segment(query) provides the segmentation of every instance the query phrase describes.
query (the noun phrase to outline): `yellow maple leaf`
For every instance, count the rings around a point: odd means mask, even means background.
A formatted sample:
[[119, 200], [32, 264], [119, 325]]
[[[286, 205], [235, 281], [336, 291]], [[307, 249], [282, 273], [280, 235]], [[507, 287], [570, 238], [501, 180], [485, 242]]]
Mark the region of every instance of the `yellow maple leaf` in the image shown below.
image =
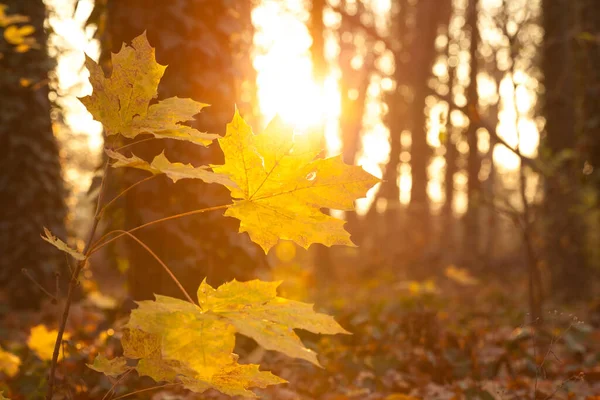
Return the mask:
[[17, 27], [16, 25], [11, 25], [6, 28], [4, 32], [4, 37], [7, 42], [13, 45], [19, 45], [25, 43], [27, 40], [27, 36], [28, 36], [35, 32], [35, 28], [31, 25], [25, 25], [21, 27]]
[[51, 231], [44, 227], [44, 235], [40, 235], [42, 239], [54, 246], [60, 250], [67, 253], [77, 260], [81, 261], [85, 259], [84, 255], [76, 250], [71, 248], [67, 244], [57, 237], [53, 235]]
[[199, 179], [207, 183], [219, 183], [223, 185], [235, 185], [226, 175], [215, 173], [206, 166], [195, 167], [190, 164], [169, 161], [163, 152], [155, 157], [151, 163], [148, 162], [134, 155], [127, 157], [117, 152], [107, 149], [106, 154], [115, 161], [112, 165], [113, 168], [126, 167], [134, 168], [144, 170], [150, 172], [155, 175], [165, 173], [174, 183], [181, 179]]
[[21, 361], [19, 357], [9, 352], [5, 351], [0, 347], [0, 373], [4, 373], [9, 377], [14, 377], [18, 373], [20, 365], [21, 365]]
[[[55, 344], [58, 332], [57, 330], [48, 330], [46, 326], [42, 324], [32, 327], [27, 343], [28, 347], [42, 360], [48, 361], [52, 359]], [[67, 340], [70, 338], [70, 334], [65, 332], [63, 335], [63, 340]], [[60, 360], [62, 357], [62, 350], [59, 355]]]
[[203, 133], [180, 123], [190, 121], [207, 105], [193, 100], [174, 97], [163, 100], [150, 106], [149, 102], [157, 97], [157, 88], [166, 68], [156, 62], [154, 50], [147, 41], [146, 34], [144, 33], [132, 40], [131, 46], [124, 45], [118, 53], [112, 55], [112, 74], [107, 78], [99, 65], [88, 57], [85, 64], [90, 73], [90, 82], [93, 88], [93, 94], [80, 99], [96, 120], [102, 123], [107, 135], [120, 134], [128, 138], [133, 138], [140, 134], [151, 134], [158, 138], [168, 138], [187, 141], [197, 144], [208, 145], [219, 135]]
[[267, 252], [281, 239], [291, 240], [305, 248], [314, 242], [329, 246], [338, 244], [353, 246], [349, 233], [342, 228], [345, 222], [321, 212], [321, 208], [352, 210], [354, 200], [365, 196], [367, 191], [380, 180], [359, 167], [345, 164], [340, 156], [323, 159], [314, 159], [321, 151], [319, 140], [310, 135], [294, 135], [292, 127], [284, 124], [280, 118], [273, 119], [262, 134], [255, 135], [236, 109], [232, 122], [227, 125], [226, 135], [218, 140], [225, 157], [225, 165], [213, 166], [213, 171], [228, 175], [237, 186], [228, 186], [235, 203], [225, 211], [225, 215], [240, 219], [240, 232], [248, 232], [250, 238]]

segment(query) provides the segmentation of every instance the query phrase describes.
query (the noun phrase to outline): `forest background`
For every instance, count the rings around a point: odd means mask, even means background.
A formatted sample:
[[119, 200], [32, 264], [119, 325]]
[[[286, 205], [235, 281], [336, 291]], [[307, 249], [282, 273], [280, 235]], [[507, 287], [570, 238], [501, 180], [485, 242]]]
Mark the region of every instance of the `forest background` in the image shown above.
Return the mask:
[[[341, 153], [346, 164], [355, 164], [382, 179], [352, 211], [327, 211], [344, 219], [356, 248], [311, 246], [308, 251], [283, 240], [266, 256], [238, 230], [236, 221], [209, 212], [138, 233], [192, 293], [205, 276], [213, 286], [235, 279], [283, 280], [281, 294], [325, 308], [354, 336], [347, 338], [302, 337], [321, 353], [324, 371], [256, 349], [252, 342], [241, 343], [240, 355], [266, 363], [291, 383], [287, 387], [264, 389], [264, 395], [279, 398], [417, 398], [485, 398], [558, 398], [574, 393], [576, 398], [592, 398], [600, 392], [600, 209], [600, 9], [594, 0], [274, 0], [252, 1], [218, 0], [129, 1], [1, 0], [0, 11], [0, 284], [2, 327], [0, 346], [20, 359], [17, 372], [0, 372], [9, 398], [36, 398], [49, 361], [25, 344], [39, 324], [57, 330], [57, 294], [66, 289], [64, 256], [39, 238], [44, 226], [76, 248], [82, 249], [94, 219], [94, 209], [106, 159], [102, 128], [76, 99], [91, 93], [84, 64], [84, 51], [110, 71], [110, 55], [145, 31], [161, 65], [169, 65], [158, 89], [159, 98], [188, 97], [210, 104], [192, 123], [199, 131], [223, 134], [236, 106], [258, 133], [275, 114], [296, 127], [296, 133], [319, 135], [324, 156]], [[83, 273], [68, 345], [75, 349], [62, 365], [61, 393], [76, 398], [101, 398], [112, 383], [89, 370], [84, 381], [69, 378], [66, 370], [82, 371], [97, 353], [118, 350], [119, 321], [133, 306], [132, 300], [152, 299], [155, 293], [178, 296], [178, 287], [144, 249], [119, 241], [103, 248]], [[224, 202], [225, 188], [169, 180], [163, 176], [138, 185], [110, 209], [97, 231], [124, 230], [158, 218]], [[164, 150], [167, 156], [194, 165], [223, 162], [217, 147], [192, 148], [162, 139], [135, 143], [134, 154], [148, 160]], [[107, 195], [113, 197], [147, 176], [142, 172], [112, 170]], [[124, 382], [114, 396], [140, 388], [137, 381]]]

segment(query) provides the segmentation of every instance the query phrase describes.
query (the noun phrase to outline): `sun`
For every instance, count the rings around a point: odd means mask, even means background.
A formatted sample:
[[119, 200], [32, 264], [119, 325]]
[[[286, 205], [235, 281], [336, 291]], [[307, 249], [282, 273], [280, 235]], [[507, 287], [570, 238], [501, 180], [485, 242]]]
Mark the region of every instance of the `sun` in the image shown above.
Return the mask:
[[305, 24], [296, 14], [302, 9], [295, 10], [292, 6], [283, 8], [279, 2], [262, 2], [253, 12], [253, 21], [257, 29], [255, 40], [256, 52], [254, 56], [254, 66], [257, 72], [257, 93], [260, 109], [266, 121], [270, 120], [273, 116], [278, 115], [287, 123], [292, 124], [300, 132], [325, 127], [330, 120], [336, 120], [340, 112], [340, 102], [336, 79], [331, 76], [326, 77], [323, 83], [314, 82], [310, 52], [311, 38]]

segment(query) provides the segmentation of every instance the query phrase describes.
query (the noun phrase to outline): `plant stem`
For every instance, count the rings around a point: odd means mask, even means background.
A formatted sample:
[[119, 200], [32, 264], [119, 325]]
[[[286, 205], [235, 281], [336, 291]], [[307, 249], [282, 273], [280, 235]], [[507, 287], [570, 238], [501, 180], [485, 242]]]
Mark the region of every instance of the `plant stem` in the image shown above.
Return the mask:
[[127, 235], [134, 240], [139, 244], [154, 257], [165, 270], [177, 285], [187, 299], [191, 303], [195, 305], [196, 304], [187, 292], [183, 286], [164, 262], [144, 243], [138, 238], [129, 232], [121, 230], [116, 230], [112, 232], [119, 232], [125, 235]]
[[106, 237], [118, 231], [111, 231], [102, 236], [92, 247], [90, 254], [91, 256], [93, 254], [103, 247], [123, 236], [127, 233], [132, 233], [143, 228], [159, 223], [180, 218], [187, 216], [194, 215], [206, 212], [229, 208], [234, 204], [226, 204], [228, 205], [223, 205], [190, 211], [166, 217], [149, 222], [136, 227], [122, 233], [104, 242], [102, 242]]
[[106, 204], [104, 205], [97, 215], [96, 219], [100, 219], [107, 208], [111, 206], [114, 202], [124, 195], [129, 191], [134, 188], [138, 185], [152, 179], [159, 175], [152, 175], [150, 176], [145, 178], [133, 184], [125, 189]]
[[92, 241], [99, 223], [98, 215], [102, 198], [108, 167], [108, 162], [104, 166], [104, 171], [100, 189], [98, 196], [91, 232], [85, 247], [85, 259], [78, 262], [76, 267], [71, 276], [65, 305], [63, 311], [52, 358], [49, 376], [46, 396], [46, 400], [52, 400], [55, 382], [55, 376], [59, 353], [73, 297], [77, 284], [79, 274], [86, 264], [90, 254]]
[[154, 390], [162, 388], [174, 386], [181, 385], [181, 383], [170, 383], [172, 384], [167, 384], [139, 390], [120, 396], [113, 399], [114, 400], [118, 400], [127, 397], [132, 396], [132, 395], [147, 391]]

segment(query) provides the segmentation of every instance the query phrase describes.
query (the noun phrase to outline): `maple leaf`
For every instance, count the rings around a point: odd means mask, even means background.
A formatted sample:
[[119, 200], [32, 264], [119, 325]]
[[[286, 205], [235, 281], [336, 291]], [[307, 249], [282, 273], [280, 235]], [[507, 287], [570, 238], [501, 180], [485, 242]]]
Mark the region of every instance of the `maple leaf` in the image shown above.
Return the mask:
[[124, 45], [118, 53], [112, 55], [112, 74], [107, 79], [101, 67], [90, 58], [86, 57], [86, 66], [90, 73], [90, 82], [93, 88], [93, 94], [80, 99], [94, 118], [102, 123], [107, 135], [120, 134], [128, 138], [133, 138], [140, 134], [151, 134], [158, 138], [168, 138], [187, 141], [197, 144], [208, 145], [219, 135], [203, 133], [180, 123], [190, 121], [207, 105], [193, 100], [173, 97], [151, 105], [149, 103], [157, 97], [157, 88], [166, 68], [156, 62], [154, 49], [149, 45], [145, 32], [132, 40], [131, 46]]
[[67, 253], [77, 260], [81, 261], [85, 259], [85, 256], [81, 253], [74, 249], [73, 249], [60, 239], [53, 235], [48, 229], [44, 227], [44, 232], [45, 236], [41, 235], [42, 239], [51, 244], [60, 250]]
[[117, 377], [128, 371], [130, 368], [126, 364], [126, 359], [123, 357], [117, 357], [113, 359], [108, 359], [100, 354], [94, 359], [93, 364], [85, 364], [90, 368], [98, 372], [104, 373], [106, 375], [112, 377]]
[[255, 394], [247, 389], [250, 387], [264, 388], [270, 385], [274, 385], [288, 382], [283, 379], [267, 371], [260, 371], [258, 365], [242, 365], [235, 362], [222, 368], [212, 376], [210, 380], [206, 381], [196, 378], [182, 377], [181, 381], [184, 385], [184, 387], [195, 392], [201, 393], [208, 389], [212, 388], [231, 396], [241, 396], [253, 398], [258, 398]]
[[316, 354], [305, 347], [293, 330], [297, 328], [324, 334], [348, 333], [330, 316], [314, 312], [312, 305], [278, 297], [276, 293], [279, 282], [262, 282], [258, 280], [239, 282], [234, 280], [215, 289], [204, 281], [198, 289], [198, 305], [170, 297], [157, 295], [155, 301], [141, 301], [132, 313], [122, 340], [125, 357], [139, 360], [136, 368], [139, 374], [149, 376], [156, 381], [182, 382], [187, 389], [200, 392], [212, 387], [226, 394], [256, 397], [248, 388], [265, 386], [286, 382], [280, 378], [268, 372], [259, 371], [258, 365], [241, 365], [237, 363], [237, 356], [233, 353], [236, 331], [253, 338], [265, 348], [282, 352], [292, 357], [299, 357], [319, 366]]
[[[28, 347], [42, 360], [48, 361], [52, 359], [56, 339], [58, 334], [58, 330], [48, 330], [45, 325], [41, 324], [31, 328], [30, 335], [27, 341]], [[69, 340], [70, 334], [65, 332], [63, 335], [63, 340]], [[62, 359], [64, 353], [60, 351], [59, 358]]]
[[225, 211], [225, 215], [240, 219], [240, 232], [248, 232], [250, 238], [267, 252], [281, 239], [291, 240], [305, 248], [314, 242], [329, 246], [337, 244], [353, 246], [349, 233], [342, 228], [345, 222], [321, 212], [321, 208], [352, 210], [354, 200], [365, 196], [367, 191], [380, 180], [365, 171], [361, 167], [344, 164], [340, 156], [323, 159], [315, 159], [321, 150], [319, 141], [310, 135], [294, 135], [292, 128], [284, 124], [278, 116], [273, 119], [262, 134], [255, 135], [236, 109], [232, 122], [228, 124], [225, 137], [217, 139], [225, 157], [225, 165], [212, 166], [215, 172], [227, 174], [237, 186], [228, 186], [235, 203]]
[[4, 373], [9, 377], [14, 377], [18, 373], [20, 365], [21, 365], [21, 361], [19, 357], [9, 352], [5, 351], [0, 347], [0, 373]]
[[108, 156], [115, 161], [112, 165], [113, 168], [128, 167], [148, 171], [155, 175], [163, 173], [167, 175], [174, 183], [181, 179], [199, 179], [207, 183], [218, 183], [224, 185], [235, 185], [228, 177], [227, 175], [215, 173], [210, 170], [208, 166], [195, 167], [190, 164], [185, 164], [177, 162], [172, 162], [167, 159], [163, 152], [155, 157], [151, 163], [148, 162], [134, 155], [128, 157], [109, 149], [104, 150]]

